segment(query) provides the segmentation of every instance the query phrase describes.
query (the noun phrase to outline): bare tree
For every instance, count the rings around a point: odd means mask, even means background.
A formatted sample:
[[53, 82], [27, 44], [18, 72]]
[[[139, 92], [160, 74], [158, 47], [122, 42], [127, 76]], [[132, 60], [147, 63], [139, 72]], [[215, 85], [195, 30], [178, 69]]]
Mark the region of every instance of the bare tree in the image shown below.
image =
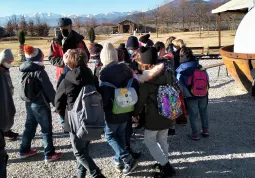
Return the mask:
[[151, 11], [151, 14], [154, 20], [156, 30], [157, 36], [158, 39], [158, 27], [159, 23], [160, 11], [160, 5], [157, 5], [157, 7]]
[[14, 34], [14, 27], [10, 19], [7, 21], [6, 27], [6, 31], [8, 35], [9, 36], [13, 36]]
[[76, 17], [72, 19], [72, 20], [74, 24], [74, 26], [78, 29], [79, 35], [80, 33], [81, 21], [81, 17], [79, 16]]
[[11, 22], [13, 26], [15, 31], [17, 32], [19, 29], [19, 22], [16, 15], [12, 15], [11, 18]]
[[201, 30], [203, 27], [203, 25], [205, 21], [206, 16], [204, 15], [207, 13], [207, 9], [204, 1], [202, 0], [194, 0], [193, 3], [194, 10], [193, 11], [193, 15], [196, 20], [196, 22], [198, 22], [199, 27], [200, 37], [201, 39]]
[[25, 16], [23, 15], [20, 20], [19, 23], [19, 28], [25, 31], [27, 31], [27, 27], [28, 25], [26, 21]]
[[30, 20], [28, 23], [27, 29], [31, 36], [35, 36], [35, 24], [33, 20]]

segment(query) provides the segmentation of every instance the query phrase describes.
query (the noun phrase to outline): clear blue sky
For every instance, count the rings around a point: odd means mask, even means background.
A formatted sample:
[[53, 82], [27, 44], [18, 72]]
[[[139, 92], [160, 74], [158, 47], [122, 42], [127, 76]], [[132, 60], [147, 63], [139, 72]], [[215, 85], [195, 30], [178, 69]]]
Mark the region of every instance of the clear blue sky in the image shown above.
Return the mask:
[[166, 0], [0, 0], [0, 17], [6, 16], [14, 14], [27, 14], [39, 12], [49, 12], [59, 14], [73, 14], [77, 15], [82, 14], [93, 14], [110, 12], [114, 11], [119, 12], [134, 10], [147, 10], [154, 7], [158, 4], [162, 4]]

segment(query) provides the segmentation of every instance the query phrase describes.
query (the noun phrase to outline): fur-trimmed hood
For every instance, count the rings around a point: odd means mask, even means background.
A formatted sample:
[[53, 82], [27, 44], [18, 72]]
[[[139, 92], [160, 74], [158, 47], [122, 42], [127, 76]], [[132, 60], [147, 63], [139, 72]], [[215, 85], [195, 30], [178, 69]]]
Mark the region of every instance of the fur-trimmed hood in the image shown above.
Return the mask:
[[141, 83], [143, 83], [147, 81], [153, 80], [160, 74], [161, 74], [164, 69], [164, 64], [162, 63], [160, 64], [159, 64], [152, 68], [153, 69], [143, 71], [143, 74], [139, 75], [138, 76], [138, 81]]

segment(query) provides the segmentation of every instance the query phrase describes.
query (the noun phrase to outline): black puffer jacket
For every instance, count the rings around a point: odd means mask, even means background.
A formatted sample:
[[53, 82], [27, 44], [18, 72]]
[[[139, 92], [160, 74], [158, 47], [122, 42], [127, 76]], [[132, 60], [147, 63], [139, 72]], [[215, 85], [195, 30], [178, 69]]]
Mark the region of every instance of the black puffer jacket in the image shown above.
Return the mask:
[[[36, 83], [33, 90], [34, 91], [37, 93], [40, 93], [37, 98], [35, 98], [33, 102], [40, 104], [45, 104], [52, 103], [54, 106], [55, 91], [53, 86], [49, 79], [48, 75], [44, 69], [44, 66], [41, 66], [32, 62], [27, 62], [29, 61], [25, 62], [20, 66], [20, 70], [22, 73], [22, 81], [29, 76], [33, 77], [36, 79]], [[20, 92], [19, 90], [20, 95], [22, 98], [26, 98], [25, 90], [24, 86], [20, 85]], [[47, 103], [45, 103], [45, 98], [46, 100]]]
[[72, 70], [67, 73], [65, 78], [61, 83], [56, 93], [55, 102], [56, 111], [59, 113], [62, 118], [65, 118], [66, 114], [65, 115], [66, 108], [68, 111], [72, 110], [73, 106], [73, 105], [81, 90], [83, 86], [88, 85], [94, 85], [97, 87], [99, 87], [95, 85], [94, 78], [92, 72], [88, 67], [84, 66], [79, 67]]
[[[112, 84], [118, 88], [124, 88], [127, 86], [128, 82], [133, 76], [133, 75], [130, 69], [124, 63], [120, 63], [112, 62], [112, 63], [102, 70], [100, 74], [100, 81], [103, 82], [108, 82]], [[112, 124], [120, 124], [126, 122], [132, 115], [132, 113], [117, 114], [113, 114], [112, 112], [114, 97], [114, 88], [113, 88], [106, 86], [102, 86], [99, 90], [103, 98], [104, 106], [105, 116], [107, 123]], [[134, 80], [132, 85], [138, 93], [139, 84], [137, 80]]]

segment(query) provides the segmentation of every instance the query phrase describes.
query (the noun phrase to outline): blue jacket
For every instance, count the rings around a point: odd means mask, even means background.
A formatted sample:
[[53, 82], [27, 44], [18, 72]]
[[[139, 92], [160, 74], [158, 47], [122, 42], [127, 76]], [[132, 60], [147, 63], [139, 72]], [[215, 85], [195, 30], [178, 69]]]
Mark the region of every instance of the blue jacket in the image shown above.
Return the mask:
[[179, 82], [180, 88], [183, 93], [184, 97], [195, 97], [190, 93], [190, 89], [187, 87], [189, 75], [190, 77], [193, 73], [195, 69], [202, 68], [202, 66], [197, 62], [199, 61], [189, 61], [191, 62], [186, 62], [181, 64], [176, 70], [177, 75], [177, 79]]

